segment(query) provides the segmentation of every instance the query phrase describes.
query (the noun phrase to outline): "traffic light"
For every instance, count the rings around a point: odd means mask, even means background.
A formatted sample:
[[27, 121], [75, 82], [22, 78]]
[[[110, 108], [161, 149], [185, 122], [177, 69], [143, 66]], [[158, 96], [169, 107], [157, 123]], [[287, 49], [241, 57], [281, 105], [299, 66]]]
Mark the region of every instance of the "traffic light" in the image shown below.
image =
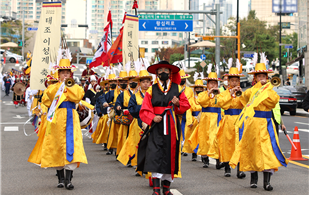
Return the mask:
[[22, 41], [18, 41], [18, 46], [23, 46], [22, 43]]
[[283, 57], [287, 58], [288, 57], [288, 53], [287, 52], [283, 52]]

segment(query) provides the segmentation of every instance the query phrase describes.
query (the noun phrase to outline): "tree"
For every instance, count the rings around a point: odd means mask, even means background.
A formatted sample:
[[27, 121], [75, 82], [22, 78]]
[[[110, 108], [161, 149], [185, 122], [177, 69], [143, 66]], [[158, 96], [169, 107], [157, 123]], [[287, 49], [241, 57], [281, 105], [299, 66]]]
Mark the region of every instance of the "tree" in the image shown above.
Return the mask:
[[176, 61], [179, 61], [184, 59], [184, 54], [179, 53], [175, 53], [171, 55], [170, 56], [169, 63], [171, 64]]

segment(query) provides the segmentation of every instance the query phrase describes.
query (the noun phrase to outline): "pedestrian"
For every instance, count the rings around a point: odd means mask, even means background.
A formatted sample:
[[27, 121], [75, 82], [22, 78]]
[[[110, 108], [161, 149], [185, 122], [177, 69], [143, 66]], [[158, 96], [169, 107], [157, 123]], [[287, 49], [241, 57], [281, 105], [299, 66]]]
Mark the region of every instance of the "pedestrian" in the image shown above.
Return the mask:
[[7, 53], [6, 49], [3, 53], [2, 58], [3, 56], [3, 64], [6, 65], [6, 59]]
[[309, 90], [308, 90], [305, 96], [303, 101], [302, 106], [305, 111], [309, 112]]
[[288, 77], [285, 84], [286, 86], [290, 86], [290, 84], [291, 86], [290, 81]]
[[269, 64], [270, 66], [268, 58], [266, 58], [266, 69], [269, 70]]
[[[258, 176], [258, 172], [263, 172], [263, 188], [268, 191], [274, 190], [270, 183], [271, 175], [281, 166], [287, 167], [288, 161], [283, 154], [279, 146], [278, 137], [276, 133], [274, 124], [272, 120], [272, 114], [271, 110], [275, 107], [279, 100], [279, 96], [274, 90], [269, 88], [266, 92], [268, 96], [263, 98], [264, 100], [255, 107], [254, 106], [255, 113], [253, 117], [248, 117], [244, 122], [244, 129], [242, 137], [230, 161], [230, 166], [234, 168], [237, 166], [238, 162], [240, 162], [239, 169], [241, 171], [247, 171], [251, 172], [250, 188], [257, 188]], [[266, 70], [265, 63], [265, 56], [262, 52], [261, 57], [261, 63], [256, 63], [255, 70], [247, 74], [253, 74], [257, 83], [251, 88], [246, 90], [241, 97], [241, 102], [245, 104], [249, 102], [260, 89], [264, 85], [268, 83], [268, 73], [272, 73], [273, 71]], [[257, 62], [257, 57], [255, 56], [254, 62]]]
[[[181, 141], [181, 127], [176, 114], [182, 114], [191, 107], [182, 89], [179, 85], [181, 81], [180, 75], [178, 73], [180, 68], [165, 61], [160, 61], [159, 63], [152, 65], [147, 68], [147, 71], [158, 76], [155, 83], [147, 91], [144, 98], [139, 115], [142, 121], [151, 126], [155, 123], [155, 126], [144, 139], [139, 142], [138, 163], [137, 171], [148, 172], [152, 172], [153, 186], [153, 195], [160, 195], [160, 180], [162, 181], [163, 193], [165, 195], [173, 195], [170, 191], [170, 185], [173, 181], [175, 175], [181, 177], [180, 155], [181, 149], [180, 145]], [[166, 113], [163, 117], [159, 115]], [[163, 111], [168, 108], [170, 110]]]
[[[228, 74], [224, 75], [229, 78], [229, 88], [225, 91], [220, 94], [217, 101], [219, 105], [224, 111], [224, 116], [221, 121], [218, 129], [217, 136], [217, 143], [219, 148], [220, 154], [219, 158], [221, 163], [225, 166], [225, 170], [224, 177], [231, 177], [231, 169], [229, 165], [229, 162], [235, 150], [238, 145], [240, 138], [242, 135], [243, 129], [236, 127], [234, 123], [244, 107], [240, 100], [240, 95], [236, 95], [239, 91], [241, 95], [243, 91], [240, 86], [240, 77], [244, 76], [243, 74], [239, 74], [239, 70], [238, 69], [240, 65], [238, 61], [235, 68], [232, 63], [228, 64], [230, 69]], [[237, 169], [237, 178], [241, 179], [245, 177], [245, 173], [239, 170], [239, 163]]]
[[9, 75], [5, 78], [4, 83], [5, 81], [5, 90], [6, 96], [9, 96], [11, 85], [12, 84], [10, 76]]
[[203, 168], [208, 168], [209, 164], [209, 159], [208, 154], [215, 159], [219, 159], [219, 151], [214, 141], [215, 141], [218, 127], [221, 120], [221, 109], [217, 102], [220, 91], [218, 87], [218, 81], [223, 81], [217, 77], [217, 73], [211, 72], [212, 64], [208, 65], [208, 73], [209, 71], [208, 77], [203, 80], [207, 80], [207, 91], [199, 93], [198, 97], [196, 101], [202, 108], [201, 116], [200, 117], [199, 124], [193, 132], [190, 137], [189, 141], [193, 150], [197, 150], [197, 155], [202, 155], [202, 162], [204, 163]]
[[223, 80], [222, 84], [223, 84], [221, 88], [220, 86], [220, 91], [221, 93], [226, 90], [227, 90], [228, 86], [228, 76], [227, 75], [223, 75], [222, 78], [222, 82]]
[[273, 71], [275, 71], [275, 67], [276, 65], [274, 59], [272, 62], [272, 67]]

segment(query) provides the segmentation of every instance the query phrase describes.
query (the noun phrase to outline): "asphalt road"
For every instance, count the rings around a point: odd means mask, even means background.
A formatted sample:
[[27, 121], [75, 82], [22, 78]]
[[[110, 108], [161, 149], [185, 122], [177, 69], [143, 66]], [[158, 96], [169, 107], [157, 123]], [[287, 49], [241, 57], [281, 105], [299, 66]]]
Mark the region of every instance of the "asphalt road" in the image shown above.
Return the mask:
[[[124, 166], [112, 155], [105, 155], [106, 152], [101, 145], [93, 144], [91, 140], [84, 136], [84, 145], [88, 161], [88, 164], [82, 164], [79, 168], [74, 171], [74, 176], [72, 181], [75, 189], [71, 191], [61, 188], [56, 188], [57, 180], [55, 168], [42, 169], [37, 165], [27, 162], [27, 160], [37, 140], [37, 136], [33, 135], [26, 137], [23, 131], [23, 124], [28, 120], [26, 107], [21, 107], [15, 108], [11, 100], [12, 92], [8, 98], [0, 89], [0, 105], [1, 111], [0, 115], [1, 147], [1, 194], [6, 195], [104, 195], [148, 195], [152, 194], [152, 189], [148, 185], [148, 180], [142, 177], [135, 177], [134, 168], [129, 168]], [[291, 163], [286, 167], [282, 167], [272, 176], [271, 181], [274, 190], [270, 192], [266, 191], [262, 188], [263, 184], [263, 177], [261, 172], [259, 175], [258, 188], [254, 189], [249, 188], [250, 177], [250, 173], [247, 172], [247, 177], [241, 180], [236, 178], [236, 169], [232, 171], [232, 177], [224, 177], [224, 170], [215, 170], [215, 159], [210, 159], [210, 164], [208, 169], [202, 168], [202, 164], [199, 157], [197, 162], [192, 162], [190, 155], [186, 157], [182, 157], [182, 179], [175, 179], [171, 188], [174, 194], [193, 195], [268, 195], [305, 195], [309, 194], [309, 169], [304, 165], [308, 165], [310, 161], [297, 161], [300, 165]], [[291, 116], [286, 112], [283, 118], [291, 138], [293, 137], [293, 128], [298, 125], [300, 135], [302, 154], [309, 157], [309, 118], [307, 113], [299, 110], [296, 116]], [[283, 151], [287, 158], [290, 154], [291, 146], [284, 134], [280, 133], [280, 144]], [[30, 124], [26, 124], [26, 130], [27, 134], [33, 133], [34, 127]]]

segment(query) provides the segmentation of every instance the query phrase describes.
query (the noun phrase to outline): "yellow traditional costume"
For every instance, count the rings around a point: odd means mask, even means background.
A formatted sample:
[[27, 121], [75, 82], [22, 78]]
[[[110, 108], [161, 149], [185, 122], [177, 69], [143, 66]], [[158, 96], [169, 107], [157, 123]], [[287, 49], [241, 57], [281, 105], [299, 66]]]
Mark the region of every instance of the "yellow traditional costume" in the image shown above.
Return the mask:
[[[241, 115], [240, 113], [239, 120], [247, 113], [243, 114], [250, 107], [255, 111], [253, 117], [248, 117], [244, 122], [244, 129], [242, 137], [230, 161], [231, 167], [235, 168], [238, 162], [240, 162], [240, 171], [264, 171], [264, 189], [269, 191], [274, 189], [270, 184], [270, 177], [273, 172], [278, 170], [278, 167], [283, 166], [287, 167], [288, 161], [283, 154], [280, 148], [278, 138], [272, 118], [272, 113], [271, 111], [279, 101], [279, 95], [272, 89], [272, 85], [269, 83], [262, 85], [259, 81], [255, 86], [245, 91], [241, 97], [242, 103], [246, 104], [246, 105]], [[261, 74], [266, 74], [272, 72], [267, 70], [264, 63], [257, 63], [254, 71], [247, 74], [251, 74]], [[258, 177], [256, 173], [251, 173], [251, 188], [257, 187]], [[265, 57], [263, 53], [261, 57], [261, 62], [265, 62]], [[259, 102], [257, 106], [253, 104]]]

